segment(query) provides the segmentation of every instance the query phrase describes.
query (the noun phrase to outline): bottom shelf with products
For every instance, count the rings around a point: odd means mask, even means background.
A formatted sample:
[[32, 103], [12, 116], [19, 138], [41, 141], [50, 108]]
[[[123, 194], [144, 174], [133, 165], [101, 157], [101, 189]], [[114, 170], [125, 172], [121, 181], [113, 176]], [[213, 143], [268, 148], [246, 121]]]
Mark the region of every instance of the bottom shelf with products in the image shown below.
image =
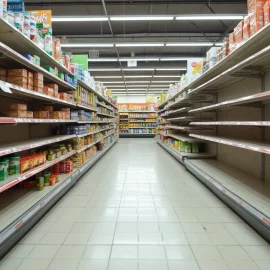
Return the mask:
[[[88, 157], [80, 167], [74, 169], [68, 173], [63, 173], [59, 175], [59, 181], [53, 185], [45, 186], [41, 189], [34, 178], [32, 182], [30, 181], [26, 181], [20, 184], [28, 182], [28, 185], [23, 186], [19, 184], [7, 190], [1, 194], [0, 203], [0, 212], [1, 216], [0, 229], [0, 258], [32, 227], [78, 180], [86, 171], [90, 168], [114, 145], [117, 140], [113, 135], [105, 139], [97, 146], [96, 150], [88, 154]], [[74, 167], [76, 167], [76, 160], [74, 160]]]

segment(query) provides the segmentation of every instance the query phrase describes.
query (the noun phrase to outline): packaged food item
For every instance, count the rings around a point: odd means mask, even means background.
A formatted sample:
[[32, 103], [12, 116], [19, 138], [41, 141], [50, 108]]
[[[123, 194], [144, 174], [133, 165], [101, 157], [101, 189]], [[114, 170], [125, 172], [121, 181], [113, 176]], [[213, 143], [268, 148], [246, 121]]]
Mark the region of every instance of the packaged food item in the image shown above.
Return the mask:
[[44, 182], [44, 186], [49, 186], [50, 184], [50, 179], [51, 173], [47, 171], [45, 172], [43, 172]]
[[9, 106], [10, 110], [28, 111], [27, 110], [27, 105], [25, 104], [13, 103], [15, 104], [10, 104], [10, 108]]
[[60, 39], [54, 38], [53, 44], [54, 48], [54, 57], [56, 60], [56, 61], [60, 62], [61, 58], [62, 51], [61, 50], [61, 46]]
[[185, 142], [185, 153], [191, 153], [192, 151], [192, 144], [188, 142]]
[[59, 174], [60, 173], [59, 168], [59, 163], [56, 164], [52, 166], [52, 170], [53, 174]]
[[25, 88], [29, 87], [28, 86], [28, 81], [27, 77], [8, 77], [7, 80], [9, 83]]
[[72, 172], [73, 170], [73, 164], [72, 160], [67, 160], [65, 163], [65, 173], [68, 174]]
[[65, 161], [61, 161], [59, 164], [59, 172], [60, 174], [64, 174], [65, 172]]
[[22, 77], [27, 78], [28, 76], [28, 71], [25, 69], [9, 69], [8, 72], [8, 76], [11, 77]]
[[270, 20], [270, 1], [266, 1], [266, 2], [263, 9], [264, 11], [264, 24], [265, 26], [269, 24]]
[[34, 14], [30, 13], [30, 37], [32, 40], [35, 36], [36, 37], [37, 34], [36, 21]]
[[243, 41], [245, 41], [249, 39], [250, 37], [250, 17], [248, 16], [246, 16], [244, 20], [243, 27]]
[[44, 79], [44, 75], [42, 73], [36, 72], [34, 74], [34, 81], [42, 81], [43, 83]]
[[19, 174], [20, 172], [20, 156], [14, 155], [9, 158], [9, 162], [8, 173], [10, 175]]
[[234, 35], [235, 39], [236, 47], [241, 45], [243, 40], [243, 25], [244, 21], [243, 20], [235, 27], [234, 31]]
[[23, 26], [24, 16], [22, 12], [14, 12], [14, 16], [15, 26], [19, 31], [23, 32]]
[[27, 111], [26, 111], [13, 110], [9, 111], [9, 117], [16, 118], [27, 118]]
[[6, 171], [5, 173], [6, 162], [2, 160], [0, 160], [0, 181], [5, 181], [6, 179]]
[[32, 56], [34, 57], [34, 63], [39, 66], [40, 66], [40, 57], [36, 55]]
[[49, 96], [53, 97], [54, 95], [54, 89], [46, 86], [44, 86], [43, 93]]
[[34, 111], [33, 116], [35, 117], [33, 118], [45, 119], [49, 119], [49, 112], [47, 111]]
[[199, 144], [195, 143], [192, 143], [192, 153], [199, 153]]
[[24, 12], [24, 21], [23, 30], [23, 34], [29, 38], [30, 38], [30, 13], [28, 12]]
[[33, 118], [33, 111], [27, 111], [27, 118]]
[[52, 175], [50, 177], [50, 186], [54, 186], [56, 183], [56, 176]]
[[8, 11], [7, 10], [7, 0], [0, 0], [0, 18], [4, 19], [6, 21], [8, 20], [8, 16], [7, 15]]
[[55, 111], [51, 113], [50, 116], [51, 119], [64, 119], [64, 112], [60, 111]]
[[37, 190], [42, 191], [40, 190], [44, 190], [44, 177], [42, 176], [36, 176]]
[[53, 112], [53, 106], [48, 106], [50, 105], [46, 106], [43, 106], [43, 110], [46, 111]]
[[232, 32], [229, 36], [229, 47], [230, 53], [235, 50], [235, 34], [233, 33]]

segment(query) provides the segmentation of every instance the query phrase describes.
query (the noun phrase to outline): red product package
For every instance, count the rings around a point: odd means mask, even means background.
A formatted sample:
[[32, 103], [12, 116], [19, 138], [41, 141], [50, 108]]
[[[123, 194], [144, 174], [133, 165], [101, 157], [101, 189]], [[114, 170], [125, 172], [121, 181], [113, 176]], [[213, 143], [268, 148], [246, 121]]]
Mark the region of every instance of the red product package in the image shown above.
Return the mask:
[[264, 6], [264, 25], [267, 26], [265, 25], [269, 24], [270, 20], [270, 1], [267, 1]]
[[248, 14], [256, 12], [254, 13], [263, 13], [263, 9], [264, 5], [265, 4], [267, 0], [251, 0], [250, 2], [249, 0], [248, 7]]
[[59, 172], [60, 174], [64, 174], [65, 172], [65, 161], [61, 161], [60, 163], [59, 161]]
[[248, 15], [246, 18], [245, 16], [243, 27], [243, 41], [245, 41], [249, 39], [250, 37], [250, 18]]

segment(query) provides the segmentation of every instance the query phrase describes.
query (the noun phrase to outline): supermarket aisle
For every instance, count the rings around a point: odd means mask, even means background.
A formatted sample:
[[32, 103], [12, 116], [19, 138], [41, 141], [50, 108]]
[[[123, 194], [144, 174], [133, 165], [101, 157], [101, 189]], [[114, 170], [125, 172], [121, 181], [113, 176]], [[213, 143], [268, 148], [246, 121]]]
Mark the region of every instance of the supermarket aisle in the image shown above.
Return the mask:
[[0, 266], [1, 270], [17, 269], [22, 270], [55, 269], [62, 270], [122, 270], [180, 270], [214, 270], [235, 269], [239, 270], [268, 269], [270, 262], [270, 246], [239, 218], [166, 152], [151, 139], [121, 139], [79, 182], [28, 234], [6, 257]]

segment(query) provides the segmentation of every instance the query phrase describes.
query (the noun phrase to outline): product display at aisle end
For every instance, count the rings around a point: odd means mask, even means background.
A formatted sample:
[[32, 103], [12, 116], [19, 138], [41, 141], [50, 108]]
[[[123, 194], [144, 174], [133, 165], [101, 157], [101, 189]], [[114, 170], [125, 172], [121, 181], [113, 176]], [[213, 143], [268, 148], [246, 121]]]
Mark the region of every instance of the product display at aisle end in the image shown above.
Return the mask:
[[155, 137], [156, 131], [156, 117], [157, 117], [155, 104], [128, 103], [126, 104], [119, 103], [119, 118], [120, 126], [119, 124], [120, 132], [120, 138], [139, 138], [144, 137], [151, 138]]
[[[58, 200], [79, 180], [84, 173], [114, 145], [118, 138], [117, 107], [116, 103], [102, 83], [96, 82], [87, 70], [83, 70], [72, 56], [61, 51], [60, 40], [52, 37], [50, 28], [48, 33], [42, 35], [39, 29], [45, 25], [34, 24], [31, 30], [35, 37], [29, 36], [15, 27], [11, 22], [0, 16], [1, 29], [16, 33], [16, 39], [7, 39], [5, 31], [0, 31], [0, 52], [5, 56], [0, 59], [0, 128], [1, 132], [0, 153], [0, 253], [0, 257], [25, 234], [44, 214]], [[49, 35], [52, 43], [44, 45]], [[35, 22], [34, 15], [29, 13], [30, 18]], [[27, 20], [28, 13], [24, 12], [24, 20]]]

